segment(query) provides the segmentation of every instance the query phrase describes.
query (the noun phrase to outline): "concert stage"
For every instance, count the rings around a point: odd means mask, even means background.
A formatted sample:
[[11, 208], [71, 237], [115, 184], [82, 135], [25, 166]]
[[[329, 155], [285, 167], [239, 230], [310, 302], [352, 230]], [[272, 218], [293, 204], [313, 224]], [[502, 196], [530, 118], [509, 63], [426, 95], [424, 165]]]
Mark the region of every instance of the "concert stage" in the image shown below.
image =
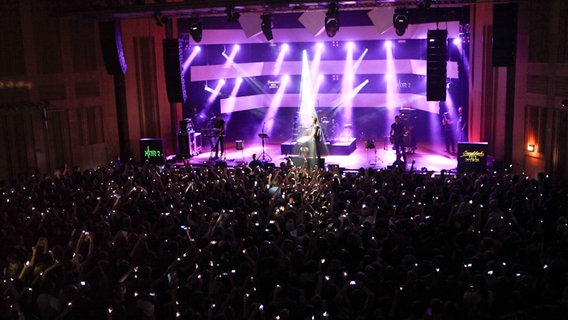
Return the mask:
[[[350, 139], [334, 141], [325, 143], [325, 147], [322, 151], [322, 154], [329, 155], [349, 155], [354, 152], [357, 147], [357, 142], [356, 138], [350, 138]], [[301, 153], [300, 150], [302, 144], [291, 139], [286, 141], [281, 144], [281, 154], [288, 155], [296, 155]]]
[[[294, 147], [288, 142], [268, 140], [263, 148], [261, 139], [256, 139], [237, 143], [233, 140], [225, 140], [225, 147], [226, 153], [221, 159], [215, 160], [210, 159], [211, 153], [211, 148], [209, 144], [204, 144], [200, 153], [187, 157], [177, 157], [171, 154], [166, 160], [172, 165], [185, 165], [190, 164], [196, 166], [206, 165], [234, 167], [243, 165], [251, 160], [254, 153], [264, 162], [277, 167], [289, 157], [293, 160], [299, 160], [298, 154], [282, 153], [282, 145], [285, 149]], [[338, 166], [343, 169], [348, 170], [370, 167], [377, 169], [387, 168], [395, 161], [396, 155], [390, 144], [383, 145], [375, 140], [376, 148], [367, 148], [363, 139], [354, 139], [341, 145], [335, 145], [330, 151], [337, 152], [342, 151], [348, 154], [334, 154], [322, 155], [326, 166]], [[457, 155], [444, 152], [444, 145], [441, 141], [435, 144], [420, 142], [414, 153], [407, 153], [408, 170], [415, 161], [414, 169], [420, 171], [423, 167], [439, 173], [443, 168], [448, 171], [457, 170]], [[265, 152], [268, 158], [264, 161], [260, 156]]]

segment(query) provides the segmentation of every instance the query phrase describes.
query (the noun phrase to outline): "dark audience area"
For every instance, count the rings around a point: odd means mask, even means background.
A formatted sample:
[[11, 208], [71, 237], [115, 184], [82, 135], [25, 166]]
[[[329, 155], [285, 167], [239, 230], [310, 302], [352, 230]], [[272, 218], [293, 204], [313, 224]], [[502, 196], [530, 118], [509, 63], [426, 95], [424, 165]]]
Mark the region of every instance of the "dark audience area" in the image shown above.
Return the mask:
[[533, 178], [517, 173], [468, 173], [432, 172], [425, 168], [419, 170], [362, 168], [358, 170], [303, 168], [284, 163], [271, 167], [177, 166], [112, 162], [103, 167], [91, 169], [65, 168], [52, 174], [39, 173], [22, 180], [0, 184], [0, 261], [2, 268], [0, 319], [114, 319], [263, 319], [560, 319], [568, 310], [568, 249], [567, 188], [553, 185], [545, 173]]

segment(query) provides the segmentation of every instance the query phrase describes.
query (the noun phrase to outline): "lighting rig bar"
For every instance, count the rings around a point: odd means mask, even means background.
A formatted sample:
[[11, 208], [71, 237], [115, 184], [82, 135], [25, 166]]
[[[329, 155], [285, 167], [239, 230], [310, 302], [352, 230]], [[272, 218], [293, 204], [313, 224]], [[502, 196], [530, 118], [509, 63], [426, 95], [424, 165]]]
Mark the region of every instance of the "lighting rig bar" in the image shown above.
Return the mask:
[[[226, 15], [227, 8], [232, 7], [241, 14], [246, 13], [285, 13], [315, 11], [327, 11], [330, 1], [298, 0], [293, 1], [269, 0], [248, 0], [242, 1], [210, 0], [203, 1], [187, 0], [170, 1], [162, 0], [147, 0], [119, 1], [111, 2], [99, 0], [61, 0], [54, 2], [51, 12], [54, 16], [67, 17], [71, 18], [75, 17], [92, 18], [101, 20], [108, 19], [141, 18], [153, 17], [157, 11], [163, 16], [182, 17], [200, 16], [202, 17]], [[378, 7], [417, 8], [421, 0], [358, 0], [354, 1], [335, 1], [341, 11], [350, 10], [372, 9]], [[440, 7], [461, 5], [484, 2], [496, 3], [502, 1], [496, 0], [432, 0], [432, 6]]]

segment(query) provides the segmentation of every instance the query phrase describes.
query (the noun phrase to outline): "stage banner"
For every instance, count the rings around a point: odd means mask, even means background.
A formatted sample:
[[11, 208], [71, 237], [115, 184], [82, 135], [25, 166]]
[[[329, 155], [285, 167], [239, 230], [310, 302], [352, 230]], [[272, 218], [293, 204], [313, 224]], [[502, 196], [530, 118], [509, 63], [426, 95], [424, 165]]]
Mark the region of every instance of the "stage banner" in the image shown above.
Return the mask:
[[485, 172], [487, 169], [487, 162], [488, 142], [463, 142], [458, 144], [458, 164], [457, 168], [459, 173], [476, 172]]
[[161, 138], [143, 138], [139, 140], [140, 144], [141, 158], [142, 162], [148, 161], [154, 164], [164, 164], [163, 141]]

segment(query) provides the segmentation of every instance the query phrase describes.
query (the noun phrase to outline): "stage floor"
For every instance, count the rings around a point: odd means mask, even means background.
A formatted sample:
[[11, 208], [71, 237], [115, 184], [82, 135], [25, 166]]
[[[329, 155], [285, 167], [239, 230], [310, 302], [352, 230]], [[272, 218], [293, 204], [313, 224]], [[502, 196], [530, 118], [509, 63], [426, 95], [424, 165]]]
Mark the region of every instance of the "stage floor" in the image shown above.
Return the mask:
[[[390, 144], [382, 142], [375, 142], [375, 148], [371, 149], [365, 148], [365, 142], [357, 138], [355, 150], [347, 155], [325, 155], [325, 166], [336, 165], [345, 170], [356, 170], [360, 168], [372, 167], [378, 169], [383, 169], [392, 165], [395, 160], [395, 152]], [[235, 141], [225, 141], [225, 155], [221, 160], [229, 167], [239, 166], [250, 161], [253, 153], [256, 153], [261, 161], [269, 162], [277, 166], [286, 161], [286, 157], [291, 155], [282, 153], [281, 146], [285, 141], [275, 141], [265, 140], [264, 155], [261, 140], [256, 141], [242, 141], [242, 150], [237, 150]], [[456, 154], [446, 153], [443, 144], [435, 145], [417, 143], [416, 148], [413, 153], [407, 153], [407, 169], [411, 168], [411, 162], [415, 162], [414, 169], [419, 170], [425, 168], [431, 171], [439, 172], [442, 170], [455, 171], [457, 167], [457, 161]], [[196, 165], [210, 164], [215, 166], [217, 160], [211, 160], [210, 157], [215, 155], [211, 151], [211, 147], [207, 144], [203, 144], [199, 154], [185, 159], [185, 163]], [[179, 158], [173, 159], [173, 156], [168, 156], [169, 162], [175, 164], [184, 164], [184, 160]]]

